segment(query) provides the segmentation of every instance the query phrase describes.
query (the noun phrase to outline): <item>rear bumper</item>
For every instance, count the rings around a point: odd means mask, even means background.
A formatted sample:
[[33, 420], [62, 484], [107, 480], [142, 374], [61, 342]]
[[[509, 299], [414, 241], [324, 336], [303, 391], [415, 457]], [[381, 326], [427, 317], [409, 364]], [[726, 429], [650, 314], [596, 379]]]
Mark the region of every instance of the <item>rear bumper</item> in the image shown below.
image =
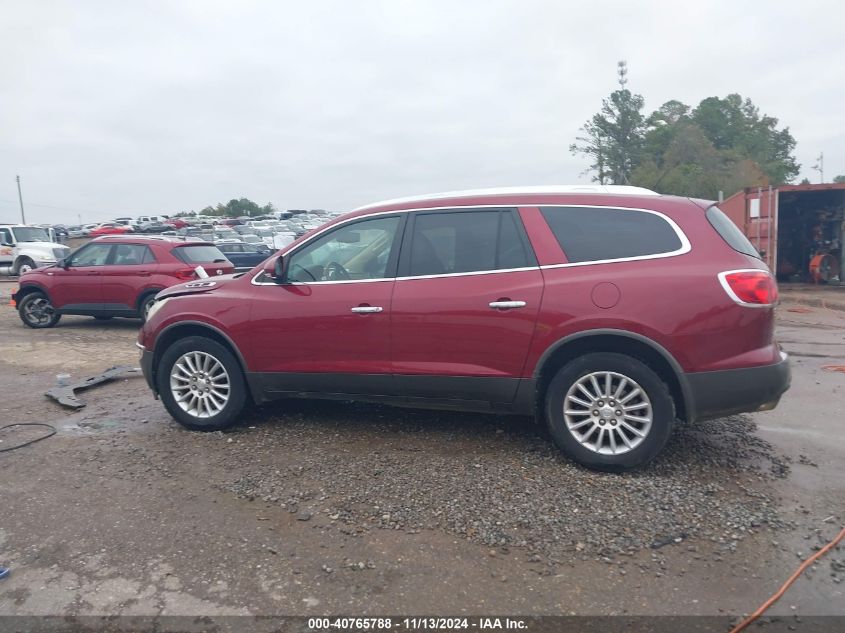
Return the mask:
[[781, 351], [781, 360], [774, 364], [749, 368], [686, 374], [691, 404], [690, 411], [692, 420], [705, 420], [738, 413], [769, 410], [775, 407], [783, 393], [790, 388], [791, 377], [788, 356]]

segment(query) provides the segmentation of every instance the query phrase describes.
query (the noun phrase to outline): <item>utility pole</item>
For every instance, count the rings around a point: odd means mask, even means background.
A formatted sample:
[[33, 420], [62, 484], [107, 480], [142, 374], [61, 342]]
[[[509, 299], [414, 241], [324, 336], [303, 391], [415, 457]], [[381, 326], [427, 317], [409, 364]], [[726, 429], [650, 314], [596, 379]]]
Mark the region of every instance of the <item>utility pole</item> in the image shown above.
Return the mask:
[[20, 180], [20, 176], [17, 174], [16, 179], [19, 196], [20, 207], [21, 213], [21, 220], [22, 224], [26, 224], [24, 209], [22, 198]]

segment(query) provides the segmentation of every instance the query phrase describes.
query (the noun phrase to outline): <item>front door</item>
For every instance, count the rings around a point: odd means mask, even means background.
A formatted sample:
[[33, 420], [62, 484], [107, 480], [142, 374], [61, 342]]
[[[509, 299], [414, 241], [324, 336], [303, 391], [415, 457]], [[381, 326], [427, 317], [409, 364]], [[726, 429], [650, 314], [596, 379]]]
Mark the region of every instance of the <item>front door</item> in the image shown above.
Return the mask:
[[486, 402], [511, 402], [515, 396], [532, 338], [543, 291], [543, 279], [515, 209], [417, 212], [409, 222], [392, 303], [392, 359], [397, 389], [409, 397], [457, 399]]
[[51, 299], [55, 307], [62, 310], [86, 312], [96, 312], [102, 310], [102, 272], [108, 260], [113, 245], [105, 243], [90, 243], [74, 253], [67, 259], [66, 268], [54, 267], [50, 269], [57, 278], [50, 293]]
[[390, 308], [395, 274], [397, 246], [404, 220], [401, 215], [388, 215], [348, 222], [308, 241], [289, 254], [288, 277], [285, 283], [277, 283], [261, 275], [257, 278], [250, 321], [252, 325], [248, 363], [252, 371], [257, 372], [265, 390], [272, 392], [309, 392], [363, 394], [390, 394]]

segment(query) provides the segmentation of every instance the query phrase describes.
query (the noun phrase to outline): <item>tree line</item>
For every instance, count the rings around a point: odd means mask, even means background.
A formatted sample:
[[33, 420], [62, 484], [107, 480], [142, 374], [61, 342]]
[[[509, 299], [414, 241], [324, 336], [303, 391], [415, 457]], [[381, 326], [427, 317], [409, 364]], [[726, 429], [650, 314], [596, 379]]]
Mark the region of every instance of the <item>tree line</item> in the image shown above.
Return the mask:
[[226, 203], [219, 203], [214, 206], [209, 205], [197, 212], [193, 211], [185, 211], [176, 213], [174, 217], [190, 217], [198, 215], [216, 217], [239, 217], [244, 216], [253, 217], [267, 215], [272, 215], [276, 210], [275, 206], [270, 202], [262, 206], [247, 198], [243, 197], [239, 199], [232, 199]]
[[789, 183], [798, 175], [800, 167], [793, 154], [796, 143], [788, 127], [778, 128], [778, 119], [765, 114], [749, 99], [744, 99], [738, 94], [704, 98], [695, 108], [676, 100], [670, 100], [648, 115], [644, 111], [644, 97], [627, 89], [627, 68], [624, 62], [618, 62], [619, 87], [603, 100], [601, 109], [584, 124], [570, 150], [589, 159], [588, 173], [600, 184], [627, 184], [645, 187], [662, 193], [714, 199], [720, 191], [728, 195], [745, 187], [764, 186]]

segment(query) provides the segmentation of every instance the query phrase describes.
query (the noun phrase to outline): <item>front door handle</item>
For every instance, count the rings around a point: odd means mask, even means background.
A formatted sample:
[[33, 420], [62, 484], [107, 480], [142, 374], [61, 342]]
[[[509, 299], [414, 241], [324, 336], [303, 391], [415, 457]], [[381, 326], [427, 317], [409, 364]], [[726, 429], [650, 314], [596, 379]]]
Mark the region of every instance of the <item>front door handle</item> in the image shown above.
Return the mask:
[[526, 306], [526, 302], [517, 300], [506, 300], [502, 300], [494, 301], [489, 303], [489, 306], [491, 309], [502, 310], [521, 308]]
[[91, 276], [99, 276], [100, 274], [100, 272], [94, 271], [92, 272], [87, 272], [86, 275]]
[[366, 314], [371, 313], [379, 313], [383, 311], [383, 307], [378, 306], [361, 305], [363, 306], [352, 307], [350, 310], [354, 313]]

